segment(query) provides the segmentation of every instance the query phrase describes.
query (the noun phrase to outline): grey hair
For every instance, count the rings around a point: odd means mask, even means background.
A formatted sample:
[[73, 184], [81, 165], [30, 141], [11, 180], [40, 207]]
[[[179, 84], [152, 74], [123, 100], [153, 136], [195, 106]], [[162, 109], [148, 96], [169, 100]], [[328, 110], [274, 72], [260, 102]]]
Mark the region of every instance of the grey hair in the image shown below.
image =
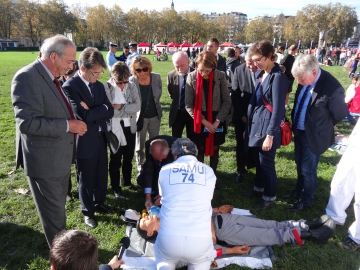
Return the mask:
[[155, 147], [159, 147], [160, 152], [163, 154], [168, 154], [169, 145], [168, 144], [166, 140], [162, 139], [156, 139], [150, 142], [150, 147], [149, 151], [151, 155]]
[[308, 55], [302, 54], [300, 54], [300, 55], [296, 57], [295, 61], [291, 70], [291, 72], [294, 77], [298, 77], [298, 76], [303, 74], [308, 75], [314, 70], [319, 71], [319, 64], [315, 56], [307, 54]]
[[196, 157], [198, 153], [198, 151], [197, 147], [190, 139], [186, 138], [178, 138], [172, 145], [171, 150], [174, 157], [180, 157], [186, 155], [191, 155]]
[[172, 57], [173, 63], [178, 59], [182, 58], [183, 57], [187, 59], [188, 59], [188, 56], [186, 52], [184, 51], [179, 51], [175, 53], [174, 53]]
[[245, 56], [245, 61], [247, 59], [251, 59], [250, 50], [247, 50]]
[[64, 35], [59, 35], [59, 34], [52, 37], [45, 39], [45, 40], [40, 49], [41, 55], [42, 57], [49, 58], [50, 54], [54, 51], [60, 58], [63, 54], [67, 48], [69, 46], [73, 47], [76, 51], [76, 47], [74, 43]]

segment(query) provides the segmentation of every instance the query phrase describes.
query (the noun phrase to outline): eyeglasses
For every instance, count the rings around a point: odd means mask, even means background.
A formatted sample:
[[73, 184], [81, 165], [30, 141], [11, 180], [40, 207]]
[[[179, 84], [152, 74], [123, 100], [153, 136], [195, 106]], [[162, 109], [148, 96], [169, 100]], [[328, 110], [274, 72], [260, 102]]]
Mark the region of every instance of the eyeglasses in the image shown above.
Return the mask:
[[98, 72], [92, 72], [89, 68], [88, 70], [94, 77], [101, 76], [104, 74], [104, 71]]
[[129, 81], [118, 81], [120, 82], [116, 81], [115, 80], [116, 85], [120, 86], [120, 85], [129, 83]]
[[134, 70], [138, 73], [144, 72], [148, 72], [149, 68], [148, 70], [148, 67], [145, 67], [141, 69], [139, 68], [138, 68]]
[[261, 60], [264, 56], [261, 57], [257, 59], [252, 59], [253, 62], [256, 63], [260, 62]]

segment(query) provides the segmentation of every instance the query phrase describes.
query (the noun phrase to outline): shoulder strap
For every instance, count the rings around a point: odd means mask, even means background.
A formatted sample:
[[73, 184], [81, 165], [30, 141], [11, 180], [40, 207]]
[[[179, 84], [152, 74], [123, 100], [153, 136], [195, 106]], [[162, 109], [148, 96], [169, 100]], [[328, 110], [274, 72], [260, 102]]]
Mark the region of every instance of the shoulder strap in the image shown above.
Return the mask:
[[261, 97], [264, 103], [267, 108], [271, 113], [273, 112], [273, 108], [272, 107], [266, 100], [263, 95], [262, 89], [262, 85], [260, 85], [260, 91]]

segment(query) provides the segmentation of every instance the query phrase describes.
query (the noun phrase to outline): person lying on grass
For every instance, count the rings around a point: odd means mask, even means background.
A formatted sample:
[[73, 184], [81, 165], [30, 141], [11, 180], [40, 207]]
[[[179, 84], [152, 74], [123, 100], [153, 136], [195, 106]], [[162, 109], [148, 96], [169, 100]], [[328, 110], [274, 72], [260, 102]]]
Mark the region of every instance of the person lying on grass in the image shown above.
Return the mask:
[[[233, 206], [229, 205], [224, 205], [217, 208], [213, 208], [213, 214], [211, 222], [212, 228], [212, 236], [214, 244], [225, 244], [233, 247], [222, 249], [222, 254], [247, 254], [250, 250], [251, 246], [263, 246], [282, 245], [287, 243], [303, 245], [303, 239], [310, 239], [320, 244], [325, 244], [335, 231], [335, 223], [328, 215], [324, 215], [312, 221], [300, 220], [297, 221], [291, 220], [279, 222], [232, 214]], [[157, 233], [161, 225], [161, 219], [155, 215], [148, 215], [137, 222], [137, 231], [140, 236], [145, 239], [149, 239], [157, 236]]]

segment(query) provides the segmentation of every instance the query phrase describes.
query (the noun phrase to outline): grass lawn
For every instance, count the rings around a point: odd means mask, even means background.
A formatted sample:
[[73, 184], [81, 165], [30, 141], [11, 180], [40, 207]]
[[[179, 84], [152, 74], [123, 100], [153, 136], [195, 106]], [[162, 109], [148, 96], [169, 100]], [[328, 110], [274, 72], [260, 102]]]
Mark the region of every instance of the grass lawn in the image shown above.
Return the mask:
[[[49, 269], [48, 258], [48, 248], [30, 192], [24, 195], [15, 193], [15, 189], [28, 188], [24, 173], [20, 170], [13, 172], [15, 165], [15, 124], [13, 110], [10, 97], [10, 86], [12, 78], [17, 70], [36, 59], [37, 52], [0, 52], [0, 107], [1, 112], [0, 129], [0, 243], [0, 269]], [[286, 147], [282, 147], [277, 151], [276, 164], [278, 179], [278, 192], [277, 207], [264, 211], [256, 211], [251, 209], [259, 200], [241, 197], [241, 193], [252, 188], [255, 170], [251, 169], [247, 175], [244, 182], [240, 184], [235, 183], [236, 170], [235, 153], [235, 137], [234, 130], [231, 126], [228, 133], [226, 142], [221, 148], [221, 153], [218, 169], [218, 180], [221, 185], [221, 189], [214, 192], [213, 206], [230, 203], [239, 208], [248, 209], [260, 218], [277, 220], [300, 219], [312, 219], [324, 214], [330, 191], [330, 183], [340, 157], [336, 152], [326, 151], [321, 157], [318, 169], [318, 185], [315, 199], [312, 208], [302, 213], [293, 213], [286, 210], [287, 202], [279, 196], [292, 191], [296, 182], [296, 169], [294, 159], [294, 147], [293, 143]], [[360, 252], [342, 251], [335, 244], [347, 236], [347, 229], [354, 219], [352, 207], [348, 211], [348, 218], [344, 227], [337, 227], [335, 234], [326, 245], [320, 246], [308, 240], [303, 247], [288, 245], [274, 247], [275, 256], [279, 259], [273, 265], [274, 269], [318, 269], [357, 270], [360, 266]], [[99, 242], [99, 263], [107, 263], [118, 251], [118, 244], [124, 233], [124, 224], [117, 214], [107, 215], [96, 215], [100, 225], [95, 229], [90, 229], [84, 225], [79, 199], [75, 199], [66, 204], [67, 220], [67, 228], [85, 230], [96, 236]], [[171, 60], [158, 62], [152, 60], [154, 56], [150, 54], [149, 58], [153, 63], [153, 71], [161, 74], [163, 85], [163, 94], [161, 100], [164, 113], [160, 134], [171, 134], [168, 124], [168, 118], [170, 99], [167, 93], [166, 82], [166, 73], [173, 69]], [[124, 188], [124, 194], [128, 199], [119, 201], [113, 197], [109, 186], [108, 190], [107, 203], [122, 209], [135, 209], [140, 212], [144, 207], [144, 196], [141, 190], [137, 192]], [[346, 89], [351, 82], [341, 67], [323, 67], [334, 75]], [[339, 131], [345, 134], [349, 134], [351, 130], [348, 123], [339, 123]], [[73, 188], [72, 193], [75, 197], [77, 193], [75, 176], [72, 174]], [[105, 72], [100, 81], [107, 80], [109, 72]], [[238, 266], [229, 266], [225, 269], [245, 269]], [[135, 182], [136, 170], [134, 166], [133, 177]], [[291, 100], [295, 97], [292, 91]]]

